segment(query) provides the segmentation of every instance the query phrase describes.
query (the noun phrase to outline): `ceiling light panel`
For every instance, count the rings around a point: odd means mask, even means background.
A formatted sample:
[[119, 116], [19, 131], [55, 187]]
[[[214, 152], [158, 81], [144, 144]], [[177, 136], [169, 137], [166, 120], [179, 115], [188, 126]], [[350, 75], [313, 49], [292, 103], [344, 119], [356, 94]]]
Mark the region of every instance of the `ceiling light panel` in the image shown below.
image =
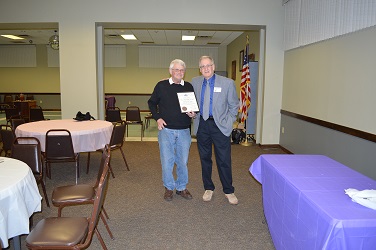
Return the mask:
[[121, 37], [123, 37], [124, 40], [137, 40], [137, 38], [132, 34], [122, 34]]
[[3, 37], [8, 38], [14, 40], [21, 40], [25, 38], [19, 36], [13, 35], [0, 35]]

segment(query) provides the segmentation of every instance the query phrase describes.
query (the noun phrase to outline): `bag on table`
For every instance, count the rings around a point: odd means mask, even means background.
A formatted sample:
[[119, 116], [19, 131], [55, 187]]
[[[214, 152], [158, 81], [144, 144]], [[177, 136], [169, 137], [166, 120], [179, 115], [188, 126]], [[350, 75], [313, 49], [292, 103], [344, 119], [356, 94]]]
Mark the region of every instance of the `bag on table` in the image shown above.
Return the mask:
[[77, 111], [79, 112], [77, 113], [75, 118], [72, 118], [78, 121], [85, 121], [90, 120], [94, 120], [96, 119], [92, 116], [91, 116], [90, 112], [88, 112], [85, 114], [81, 113], [81, 111]]

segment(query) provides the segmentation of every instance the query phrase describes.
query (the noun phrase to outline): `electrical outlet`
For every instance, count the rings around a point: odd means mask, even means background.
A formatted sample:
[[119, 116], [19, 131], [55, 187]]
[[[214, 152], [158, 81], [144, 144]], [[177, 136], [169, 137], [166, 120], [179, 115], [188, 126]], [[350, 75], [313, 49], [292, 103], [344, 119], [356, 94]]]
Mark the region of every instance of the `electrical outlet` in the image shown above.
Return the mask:
[[128, 103], [130, 106], [131, 102], [131, 101], [129, 101]]
[[285, 131], [284, 127], [281, 127], [281, 132], [283, 135]]
[[42, 100], [40, 100], [40, 103], [42, 103]]

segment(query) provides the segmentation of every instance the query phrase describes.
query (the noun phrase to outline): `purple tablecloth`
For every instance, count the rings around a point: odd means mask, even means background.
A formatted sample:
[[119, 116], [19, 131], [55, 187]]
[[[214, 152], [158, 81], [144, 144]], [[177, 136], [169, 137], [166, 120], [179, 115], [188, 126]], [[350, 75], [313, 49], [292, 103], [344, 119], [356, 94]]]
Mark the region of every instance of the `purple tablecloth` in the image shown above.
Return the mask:
[[348, 188], [354, 188], [359, 190], [370, 189], [376, 189], [376, 181], [365, 176], [325, 156], [317, 155], [262, 155], [253, 162], [250, 169], [251, 174], [262, 184], [264, 211], [274, 245], [278, 249], [376, 249], [376, 211], [353, 202], [349, 196], [343, 191]]

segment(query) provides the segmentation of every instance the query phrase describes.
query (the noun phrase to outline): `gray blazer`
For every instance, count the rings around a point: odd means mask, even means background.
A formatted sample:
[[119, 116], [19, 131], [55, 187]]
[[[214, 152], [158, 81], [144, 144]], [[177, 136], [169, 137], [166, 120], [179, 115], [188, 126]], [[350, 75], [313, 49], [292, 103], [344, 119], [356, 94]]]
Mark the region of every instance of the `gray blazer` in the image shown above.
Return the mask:
[[[215, 78], [213, 98], [213, 102], [212, 111], [214, 120], [216, 124], [222, 133], [227, 136], [230, 136], [233, 128], [233, 124], [236, 119], [238, 112], [239, 104], [239, 100], [236, 92], [236, 88], [233, 80], [216, 74]], [[200, 105], [202, 84], [203, 84], [204, 78], [203, 76], [199, 76], [192, 79], [191, 84], [193, 85], [198, 105]], [[193, 124], [193, 134], [196, 135], [198, 129], [200, 118], [200, 114], [198, 112]]]

